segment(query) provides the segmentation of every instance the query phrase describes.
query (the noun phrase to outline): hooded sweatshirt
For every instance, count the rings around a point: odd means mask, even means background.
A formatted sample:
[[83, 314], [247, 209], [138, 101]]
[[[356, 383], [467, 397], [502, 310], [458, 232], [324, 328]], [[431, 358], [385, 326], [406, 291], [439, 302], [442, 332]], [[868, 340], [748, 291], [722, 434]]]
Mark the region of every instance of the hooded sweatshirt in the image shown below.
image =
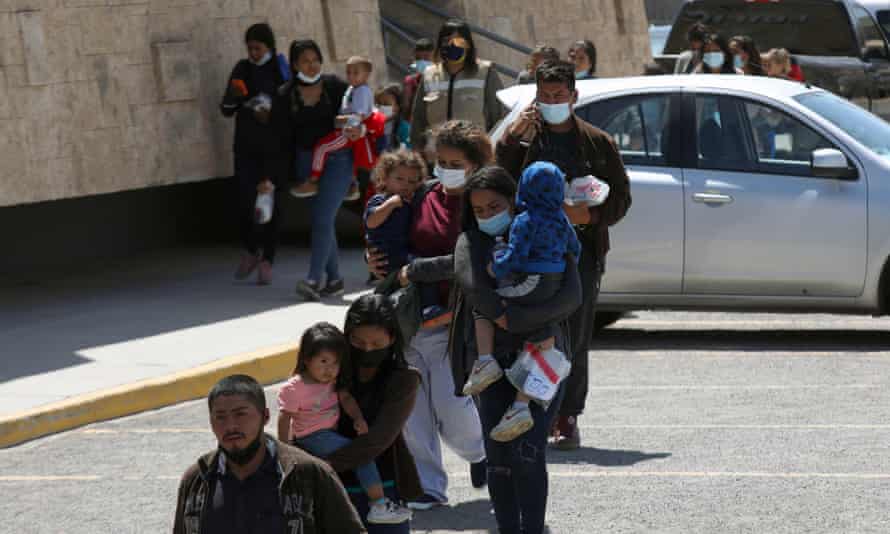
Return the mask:
[[565, 174], [555, 165], [548, 162], [536, 162], [525, 169], [521, 177], [517, 194], [516, 208], [518, 213], [511, 223], [507, 247], [495, 252], [492, 270], [498, 279], [504, 278], [511, 274], [560, 273], [565, 271], [565, 256], [568, 251], [576, 258], [580, 256], [580, 244], [576, 234], [563, 209], [565, 193]]

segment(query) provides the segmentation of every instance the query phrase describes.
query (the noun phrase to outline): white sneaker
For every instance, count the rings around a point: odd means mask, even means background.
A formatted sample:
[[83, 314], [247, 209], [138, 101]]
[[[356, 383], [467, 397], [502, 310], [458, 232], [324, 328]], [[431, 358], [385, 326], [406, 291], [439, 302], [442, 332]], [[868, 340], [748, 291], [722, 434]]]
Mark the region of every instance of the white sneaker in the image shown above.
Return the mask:
[[388, 498], [384, 498], [384, 502], [371, 506], [367, 519], [368, 523], [377, 524], [400, 524], [412, 519], [413, 513], [406, 507], [397, 504]]
[[520, 408], [511, 406], [502, 418], [500, 422], [492, 431], [490, 436], [493, 440], [501, 442], [509, 442], [531, 429], [535, 425], [527, 403]]
[[483, 391], [490, 385], [498, 380], [505, 374], [495, 359], [490, 360], [477, 360], [474, 364], [471, 374], [463, 388], [464, 395], [477, 395]]

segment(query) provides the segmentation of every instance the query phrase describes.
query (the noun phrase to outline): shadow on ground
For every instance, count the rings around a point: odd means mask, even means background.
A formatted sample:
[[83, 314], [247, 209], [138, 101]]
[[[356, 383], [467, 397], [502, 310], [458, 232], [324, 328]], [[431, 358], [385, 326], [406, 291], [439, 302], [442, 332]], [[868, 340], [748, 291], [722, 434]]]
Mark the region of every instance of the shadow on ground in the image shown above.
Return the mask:
[[646, 453], [641, 451], [600, 449], [591, 447], [582, 447], [573, 451], [554, 451], [548, 452], [547, 460], [549, 464], [587, 464], [608, 467], [631, 466], [643, 462], [671, 457], [671, 453]]
[[[90, 272], [62, 273], [15, 285], [0, 285], [0, 345], [4, 363], [0, 368], [0, 383], [15, 379], [80, 365], [92, 361], [78, 353], [86, 349], [121, 343], [295, 306], [302, 302], [294, 293], [295, 282], [307, 272], [308, 250], [289, 247], [279, 249], [272, 286], [257, 287], [255, 277], [243, 282], [235, 282], [232, 277], [240, 256], [238, 248], [233, 246], [202, 249], [177, 249], [148, 254], [136, 258], [97, 265]], [[364, 291], [367, 272], [359, 249], [341, 250], [340, 261], [348, 292]], [[331, 299], [323, 303], [339, 307], [347, 303], [341, 299]]]
[[[479, 500], [464, 502], [454, 506], [445, 506], [422, 512], [415, 512], [411, 525], [412, 532], [422, 533], [422, 532], [443, 530], [493, 534], [498, 534], [496, 521], [488, 497]], [[543, 534], [552, 534], [551, 528], [545, 526]]]
[[689, 330], [647, 330], [628, 328], [614, 328], [601, 331], [592, 339], [591, 348], [595, 350], [688, 350], [780, 352], [811, 352], [816, 351], [871, 352], [887, 350], [890, 346], [890, 332], [871, 330], [830, 329], [822, 330], [729, 330], [725, 329]]

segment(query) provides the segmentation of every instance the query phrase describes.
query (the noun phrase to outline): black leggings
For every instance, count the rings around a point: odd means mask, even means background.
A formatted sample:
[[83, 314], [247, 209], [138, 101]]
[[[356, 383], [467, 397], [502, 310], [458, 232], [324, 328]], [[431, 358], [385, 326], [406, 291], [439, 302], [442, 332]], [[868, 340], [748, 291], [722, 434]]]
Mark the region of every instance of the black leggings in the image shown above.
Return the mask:
[[248, 253], [256, 255], [262, 247], [263, 259], [273, 264], [278, 241], [281, 202], [284, 194], [276, 190], [272, 220], [263, 225], [256, 225], [255, 220], [255, 206], [257, 195], [257, 186], [265, 177], [262, 156], [235, 153], [234, 163], [235, 169], [237, 218], [242, 246]]

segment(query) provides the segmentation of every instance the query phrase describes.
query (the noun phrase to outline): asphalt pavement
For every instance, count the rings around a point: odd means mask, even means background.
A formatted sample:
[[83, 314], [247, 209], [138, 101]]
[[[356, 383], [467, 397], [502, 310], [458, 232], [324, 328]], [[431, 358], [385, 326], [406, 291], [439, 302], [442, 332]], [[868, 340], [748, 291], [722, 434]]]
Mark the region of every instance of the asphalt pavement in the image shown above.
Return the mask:
[[[838, 316], [762, 315], [644, 312], [622, 321], [597, 338], [590, 354], [591, 389], [582, 424], [583, 447], [575, 452], [550, 452], [550, 499], [547, 522], [551, 533], [669, 532], [674, 533], [885, 533], [890, 531], [890, 351], [890, 320]], [[156, 533], [170, 530], [178, 480], [184, 468], [215, 444], [208, 425], [206, 404], [199, 401], [96, 425], [0, 451], [0, 531], [14, 533]], [[470, 488], [468, 467], [449, 452], [446, 465], [451, 476], [450, 506], [417, 514], [412, 529], [419, 533], [496, 532], [486, 492]], [[277, 386], [266, 390], [272, 403]]]

